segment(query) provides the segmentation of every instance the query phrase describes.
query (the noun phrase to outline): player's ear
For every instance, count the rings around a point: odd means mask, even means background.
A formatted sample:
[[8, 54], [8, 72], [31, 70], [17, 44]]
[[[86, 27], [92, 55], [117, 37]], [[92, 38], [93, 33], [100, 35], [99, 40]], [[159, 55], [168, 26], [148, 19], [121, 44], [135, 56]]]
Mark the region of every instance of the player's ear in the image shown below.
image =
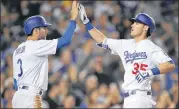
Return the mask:
[[148, 31], [149, 27], [150, 26], [145, 25], [144, 26], [143, 30], [146, 31]]
[[38, 28], [34, 28], [33, 32], [34, 34], [38, 34], [39, 33], [39, 29]]

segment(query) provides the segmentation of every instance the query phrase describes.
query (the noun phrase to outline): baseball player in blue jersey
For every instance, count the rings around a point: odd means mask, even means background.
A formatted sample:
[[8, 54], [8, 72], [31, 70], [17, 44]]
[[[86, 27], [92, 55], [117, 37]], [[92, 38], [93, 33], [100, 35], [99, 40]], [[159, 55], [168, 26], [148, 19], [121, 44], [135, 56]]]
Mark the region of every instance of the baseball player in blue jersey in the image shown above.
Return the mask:
[[108, 38], [98, 30], [90, 23], [85, 11], [84, 7], [80, 4], [79, 8], [79, 12], [80, 18], [83, 24], [85, 24], [86, 28], [92, 37], [98, 44], [100, 46], [111, 51], [112, 55], [113, 54], [119, 55], [122, 61], [125, 70], [124, 79], [124, 83], [122, 84], [122, 88], [124, 91], [124, 102], [123, 107], [126, 108], [152, 108], [152, 106], [156, 104], [155, 103], [152, 99], [151, 92], [151, 81], [154, 75], [164, 74], [174, 69], [175, 67], [174, 63], [170, 57], [165, 53], [164, 53], [162, 49], [149, 40], [148, 37], [149, 36], [156, 30], [155, 23], [152, 17], [145, 13], [141, 13], [137, 14], [135, 18], [131, 18], [130, 21], [132, 22], [130, 35], [134, 38], [132, 39], [112, 39]]
[[75, 30], [76, 26], [76, 21], [75, 21], [78, 15], [78, 5], [76, 1], [73, 1], [72, 6], [71, 15], [71, 19], [67, 29], [63, 36], [61, 38], [50, 40], [45, 40], [48, 33], [48, 29], [47, 28], [52, 24], [47, 23], [43, 16], [38, 15], [30, 17], [24, 22], [24, 30], [26, 35], [28, 36], [26, 41], [21, 43], [14, 52], [13, 55], [13, 72], [14, 84], [17, 90], [14, 95], [12, 100], [13, 108], [40, 108], [42, 107], [41, 98], [42, 93], [47, 90], [48, 80], [48, 55], [52, 55], [55, 54], [57, 49], [69, 44], [71, 42], [73, 34]]

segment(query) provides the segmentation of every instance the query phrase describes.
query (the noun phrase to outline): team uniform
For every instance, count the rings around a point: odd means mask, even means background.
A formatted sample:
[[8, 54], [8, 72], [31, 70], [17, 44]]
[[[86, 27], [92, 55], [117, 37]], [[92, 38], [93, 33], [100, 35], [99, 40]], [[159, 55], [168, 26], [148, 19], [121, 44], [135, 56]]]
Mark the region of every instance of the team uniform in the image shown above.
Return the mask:
[[[112, 54], [119, 55], [122, 61], [125, 70], [124, 79], [124, 84], [123, 82], [122, 87], [124, 94], [124, 102], [123, 107], [126, 108], [152, 108], [156, 103], [156, 102], [152, 100], [151, 85], [153, 75], [157, 75], [161, 73], [160, 72], [158, 68], [157, 68], [159, 64], [166, 62], [174, 63], [173, 61], [163, 50], [148, 39], [140, 40], [137, 44], [134, 39], [122, 39], [116, 40], [118, 39], [114, 39], [104, 38], [106, 39], [102, 43], [98, 43], [99, 46], [104, 48], [110, 50]], [[138, 22], [149, 26], [149, 31], [147, 32], [147, 36], [150, 36], [152, 32], [154, 32], [156, 28], [154, 20], [151, 17], [144, 13], [138, 13], [135, 18], [128, 19], [133, 23], [134, 22]]]
[[[146, 38], [149, 36], [156, 30], [155, 22], [152, 17], [145, 13], [141, 13], [137, 14], [134, 18], [129, 19], [130, 22], [133, 23], [137, 22], [137, 24], [132, 25], [131, 28], [132, 28], [131, 33], [131, 35], [134, 30], [134, 34], [133, 37], [139, 38], [146, 37], [145, 39], [141, 40], [140, 41], [136, 43], [135, 39], [118, 39], [120, 40], [105, 38], [101, 33], [94, 29], [94, 26], [90, 23], [85, 11], [84, 6], [80, 4], [79, 8], [80, 16], [81, 21], [85, 24], [86, 28], [92, 36], [98, 43], [96, 44], [103, 48], [110, 50], [112, 54], [114, 54], [119, 55], [122, 61], [125, 70], [124, 79], [124, 83], [122, 84], [122, 88], [124, 92], [124, 102], [123, 107], [126, 108], [152, 108], [152, 104], [153, 105], [157, 104], [152, 100], [151, 86], [151, 82], [153, 75], [156, 75], [161, 74], [158, 65], [165, 62], [170, 62], [171, 64], [175, 64], [172, 60], [167, 54], [163, 52], [161, 48], [157, 46], [149, 40]], [[147, 31], [145, 27], [144, 25], [143, 28], [138, 28], [142, 31], [137, 37], [137, 32], [135, 36], [135, 27], [138, 23], [149, 26]], [[146, 31], [146, 32], [145, 36], [143, 36], [143, 31]], [[95, 38], [98, 37], [100, 38]]]
[[[72, 37], [76, 27], [76, 22], [75, 20], [71, 20], [67, 29], [62, 37], [57, 39], [49, 40], [40, 39], [38, 40], [27, 40], [27, 41], [20, 44], [14, 52], [13, 55], [13, 71], [14, 85], [16, 90], [17, 90], [14, 95], [12, 101], [13, 108], [38, 108], [42, 107], [41, 98], [42, 93], [47, 90], [48, 82], [48, 55], [54, 55], [56, 52], [56, 50], [69, 44], [72, 39]], [[45, 27], [46, 27], [52, 24], [50, 24], [46, 23], [46, 21], [42, 16], [36, 15], [38, 16], [33, 16], [27, 19], [24, 24], [24, 28], [25, 34], [30, 36], [34, 28]]]
[[140, 84], [136, 79], [137, 71], [145, 71], [147, 70], [155, 67], [161, 63], [173, 60], [170, 57], [164, 53], [161, 48], [157, 46], [152, 42], [148, 39], [143, 40], [137, 43], [136, 44], [134, 39], [121, 39], [123, 40], [109, 39], [107, 38], [103, 43], [103, 44], [108, 46], [112, 53], [113, 54], [119, 55], [122, 61], [125, 70], [124, 79], [124, 83], [122, 84], [122, 88], [124, 92], [124, 108], [141, 108], [139, 107], [147, 108], [151, 108], [156, 103], [152, 100], [151, 93], [151, 83], [152, 77], [147, 78], [143, 81]]
[[[153, 75], [157, 75], [161, 73], [160, 72], [158, 68], [157, 68], [159, 64], [166, 62], [170, 62], [170, 63], [174, 64], [173, 60], [159, 47], [152, 42], [148, 39], [140, 40], [137, 44], [134, 39], [122, 39], [116, 40], [118, 39], [113, 39], [105, 38], [105, 40], [101, 43], [96, 44], [106, 49], [110, 50], [112, 54], [114, 54], [119, 55], [122, 61], [125, 70], [124, 79], [124, 84], [123, 82], [122, 87], [124, 94], [124, 102], [123, 107], [126, 108], [152, 108], [156, 103], [156, 102], [152, 100], [151, 85]], [[128, 19], [133, 23], [136, 22], [144, 24], [150, 27], [149, 28], [149, 29], [146, 36], [150, 36], [152, 32], [154, 32], [156, 29], [154, 20], [151, 17], [144, 13], [138, 13], [135, 18]], [[88, 24], [88, 26], [92, 28], [93, 27]]]
[[[17, 83], [18, 90], [16, 91], [12, 101], [13, 105], [13, 107], [21, 107], [34, 108], [34, 99], [36, 95], [42, 95], [43, 92], [47, 90], [48, 80], [48, 55], [51, 55], [56, 53], [57, 43], [57, 39], [52, 39], [54, 40], [39, 40], [35, 41], [29, 40], [20, 44], [13, 54], [13, 76]], [[23, 90], [26, 89], [28, 90]]]

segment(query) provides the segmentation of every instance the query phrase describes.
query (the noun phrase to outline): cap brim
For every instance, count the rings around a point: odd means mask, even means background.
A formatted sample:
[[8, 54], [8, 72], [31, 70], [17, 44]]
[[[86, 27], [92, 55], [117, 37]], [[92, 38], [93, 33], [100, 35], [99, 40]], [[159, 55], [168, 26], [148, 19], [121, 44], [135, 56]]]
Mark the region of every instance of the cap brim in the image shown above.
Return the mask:
[[136, 21], [135, 18], [131, 18], [128, 20], [132, 23], [134, 23]]
[[52, 25], [53, 24], [47, 23], [43, 26], [47, 27]]
[[143, 22], [137, 19], [133, 18], [132, 18], [128, 20], [132, 23], [136, 22], [147, 25], [148, 24], [146, 24]]

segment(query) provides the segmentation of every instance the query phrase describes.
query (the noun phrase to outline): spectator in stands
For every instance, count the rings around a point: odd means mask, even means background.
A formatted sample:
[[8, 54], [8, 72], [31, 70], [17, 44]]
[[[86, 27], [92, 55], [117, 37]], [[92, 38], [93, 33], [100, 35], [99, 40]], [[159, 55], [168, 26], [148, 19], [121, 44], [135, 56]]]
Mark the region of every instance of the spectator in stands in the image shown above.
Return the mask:
[[69, 96], [65, 97], [63, 104], [63, 108], [75, 108], [75, 98], [71, 95], [67, 95]]
[[88, 95], [90, 93], [92, 93], [90, 92], [98, 87], [98, 80], [96, 76], [94, 75], [90, 75], [88, 76], [87, 77], [85, 83], [85, 94]]

